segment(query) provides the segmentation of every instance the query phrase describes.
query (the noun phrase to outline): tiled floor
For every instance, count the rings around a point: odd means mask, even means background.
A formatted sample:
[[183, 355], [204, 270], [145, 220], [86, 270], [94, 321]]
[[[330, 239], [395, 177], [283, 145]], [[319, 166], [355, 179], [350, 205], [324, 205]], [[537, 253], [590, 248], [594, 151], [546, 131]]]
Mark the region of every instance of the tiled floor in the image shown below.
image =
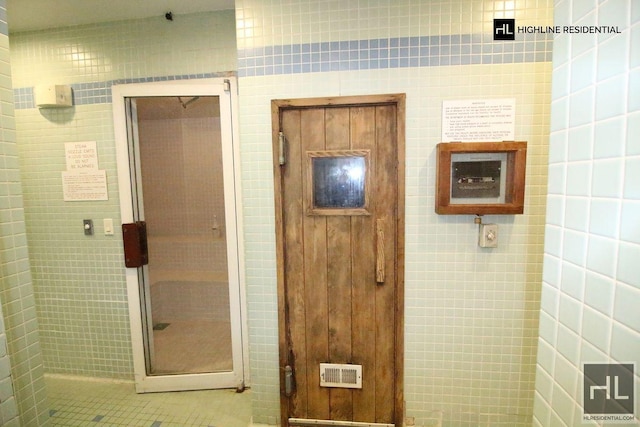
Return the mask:
[[154, 373], [159, 374], [191, 373], [231, 371], [233, 366], [231, 343], [231, 327], [229, 322], [206, 320], [171, 320], [166, 328], [153, 331], [155, 352]]
[[220, 390], [160, 393], [136, 394], [132, 383], [85, 380], [54, 377], [47, 376], [46, 380], [52, 426], [94, 426], [191, 427], [245, 427], [251, 424], [251, 405], [250, 390], [238, 394], [233, 390]]

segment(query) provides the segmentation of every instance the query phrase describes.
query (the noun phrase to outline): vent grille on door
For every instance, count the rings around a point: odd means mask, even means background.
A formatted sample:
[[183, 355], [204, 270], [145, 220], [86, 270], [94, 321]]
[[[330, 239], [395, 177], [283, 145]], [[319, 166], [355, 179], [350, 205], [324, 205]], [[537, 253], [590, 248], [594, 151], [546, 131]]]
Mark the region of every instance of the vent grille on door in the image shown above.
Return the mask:
[[325, 387], [352, 388], [362, 389], [362, 365], [342, 364], [334, 364], [320, 363], [320, 386]]

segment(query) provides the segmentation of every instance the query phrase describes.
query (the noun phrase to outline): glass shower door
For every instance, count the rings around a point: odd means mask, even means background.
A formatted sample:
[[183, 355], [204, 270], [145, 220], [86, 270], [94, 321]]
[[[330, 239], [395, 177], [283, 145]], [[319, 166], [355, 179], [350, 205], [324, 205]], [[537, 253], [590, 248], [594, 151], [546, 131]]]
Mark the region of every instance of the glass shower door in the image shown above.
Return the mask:
[[219, 107], [219, 97], [150, 97], [136, 99], [140, 180], [141, 187], [139, 196], [141, 216], [146, 223], [149, 260], [144, 276], [144, 295], [147, 319], [147, 338], [149, 345], [147, 375], [190, 374], [231, 371], [233, 367], [229, 302], [229, 283], [227, 271], [227, 245], [225, 233], [225, 206]]
[[238, 220], [237, 173], [233, 115], [236, 92], [235, 79], [212, 79], [211, 80], [123, 85], [112, 86], [122, 220], [128, 227], [146, 225], [146, 240], [141, 240], [139, 246], [148, 248], [148, 263], [129, 263], [126, 271], [136, 391], [149, 392], [225, 388], [244, 389], [244, 367], [246, 363], [243, 341], [240, 232]]

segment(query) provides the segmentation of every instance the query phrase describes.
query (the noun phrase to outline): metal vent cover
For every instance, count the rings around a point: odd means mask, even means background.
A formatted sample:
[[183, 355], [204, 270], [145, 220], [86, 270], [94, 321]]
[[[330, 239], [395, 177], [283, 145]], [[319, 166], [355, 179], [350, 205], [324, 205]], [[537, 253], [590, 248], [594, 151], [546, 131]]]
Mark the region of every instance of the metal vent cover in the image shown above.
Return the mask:
[[362, 389], [362, 365], [344, 364], [338, 364], [320, 363], [320, 386], [325, 387]]

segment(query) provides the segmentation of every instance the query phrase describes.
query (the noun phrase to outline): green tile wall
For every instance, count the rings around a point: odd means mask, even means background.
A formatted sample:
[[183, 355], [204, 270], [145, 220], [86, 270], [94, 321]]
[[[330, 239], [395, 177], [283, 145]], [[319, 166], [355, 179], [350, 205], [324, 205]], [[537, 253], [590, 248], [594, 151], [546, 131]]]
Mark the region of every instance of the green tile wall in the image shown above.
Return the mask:
[[16, 398], [13, 387], [11, 371], [11, 361], [8, 352], [6, 332], [1, 307], [0, 308], [0, 425], [18, 427], [20, 422], [17, 406]]
[[12, 88], [11, 83], [9, 44], [7, 33], [5, 1], [0, 0], [0, 183], [0, 397], [0, 425], [9, 427], [47, 425], [48, 412], [43, 373], [43, 361], [41, 355], [26, 235], [21, 184], [17, 152]]
[[[121, 229], [112, 109], [109, 98], [102, 96], [72, 108], [63, 110], [27, 108], [16, 109], [16, 125], [24, 192], [27, 230], [31, 255], [36, 308], [40, 324], [41, 343], [47, 372], [99, 377], [131, 379], [133, 374], [128, 310], [121, 236], [103, 236], [103, 218], [113, 218], [116, 230]], [[194, 76], [235, 70], [235, 20], [232, 11], [176, 16], [172, 23], [163, 17], [11, 34], [11, 57], [15, 88], [30, 88], [42, 84], [71, 84], [78, 88], [85, 84], [98, 87], [115, 80], [133, 79], [144, 81], [171, 76]], [[64, 142], [97, 141], [99, 168], [107, 171], [109, 200], [96, 202], [63, 202], [61, 173], [65, 168]], [[83, 232], [82, 219], [94, 219], [95, 235], [87, 237]]]
[[[25, 206], [37, 310], [40, 325], [41, 343], [48, 372], [131, 379], [132, 371], [131, 351], [125, 281], [122, 265], [122, 242], [118, 236], [103, 236], [102, 218], [114, 218], [114, 224], [119, 224], [119, 210], [111, 112], [110, 105], [79, 106], [75, 109], [40, 111], [33, 109], [16, 111], [17, 129], [24, 189]], [[97, 141], [99, 168], [107, 170], [109, 201], [99, 202], [63, 202], [60, 172], [65, 169], [64, 142]], [[95, 236], [84, 236], [83, 219], [94, 219]]]

